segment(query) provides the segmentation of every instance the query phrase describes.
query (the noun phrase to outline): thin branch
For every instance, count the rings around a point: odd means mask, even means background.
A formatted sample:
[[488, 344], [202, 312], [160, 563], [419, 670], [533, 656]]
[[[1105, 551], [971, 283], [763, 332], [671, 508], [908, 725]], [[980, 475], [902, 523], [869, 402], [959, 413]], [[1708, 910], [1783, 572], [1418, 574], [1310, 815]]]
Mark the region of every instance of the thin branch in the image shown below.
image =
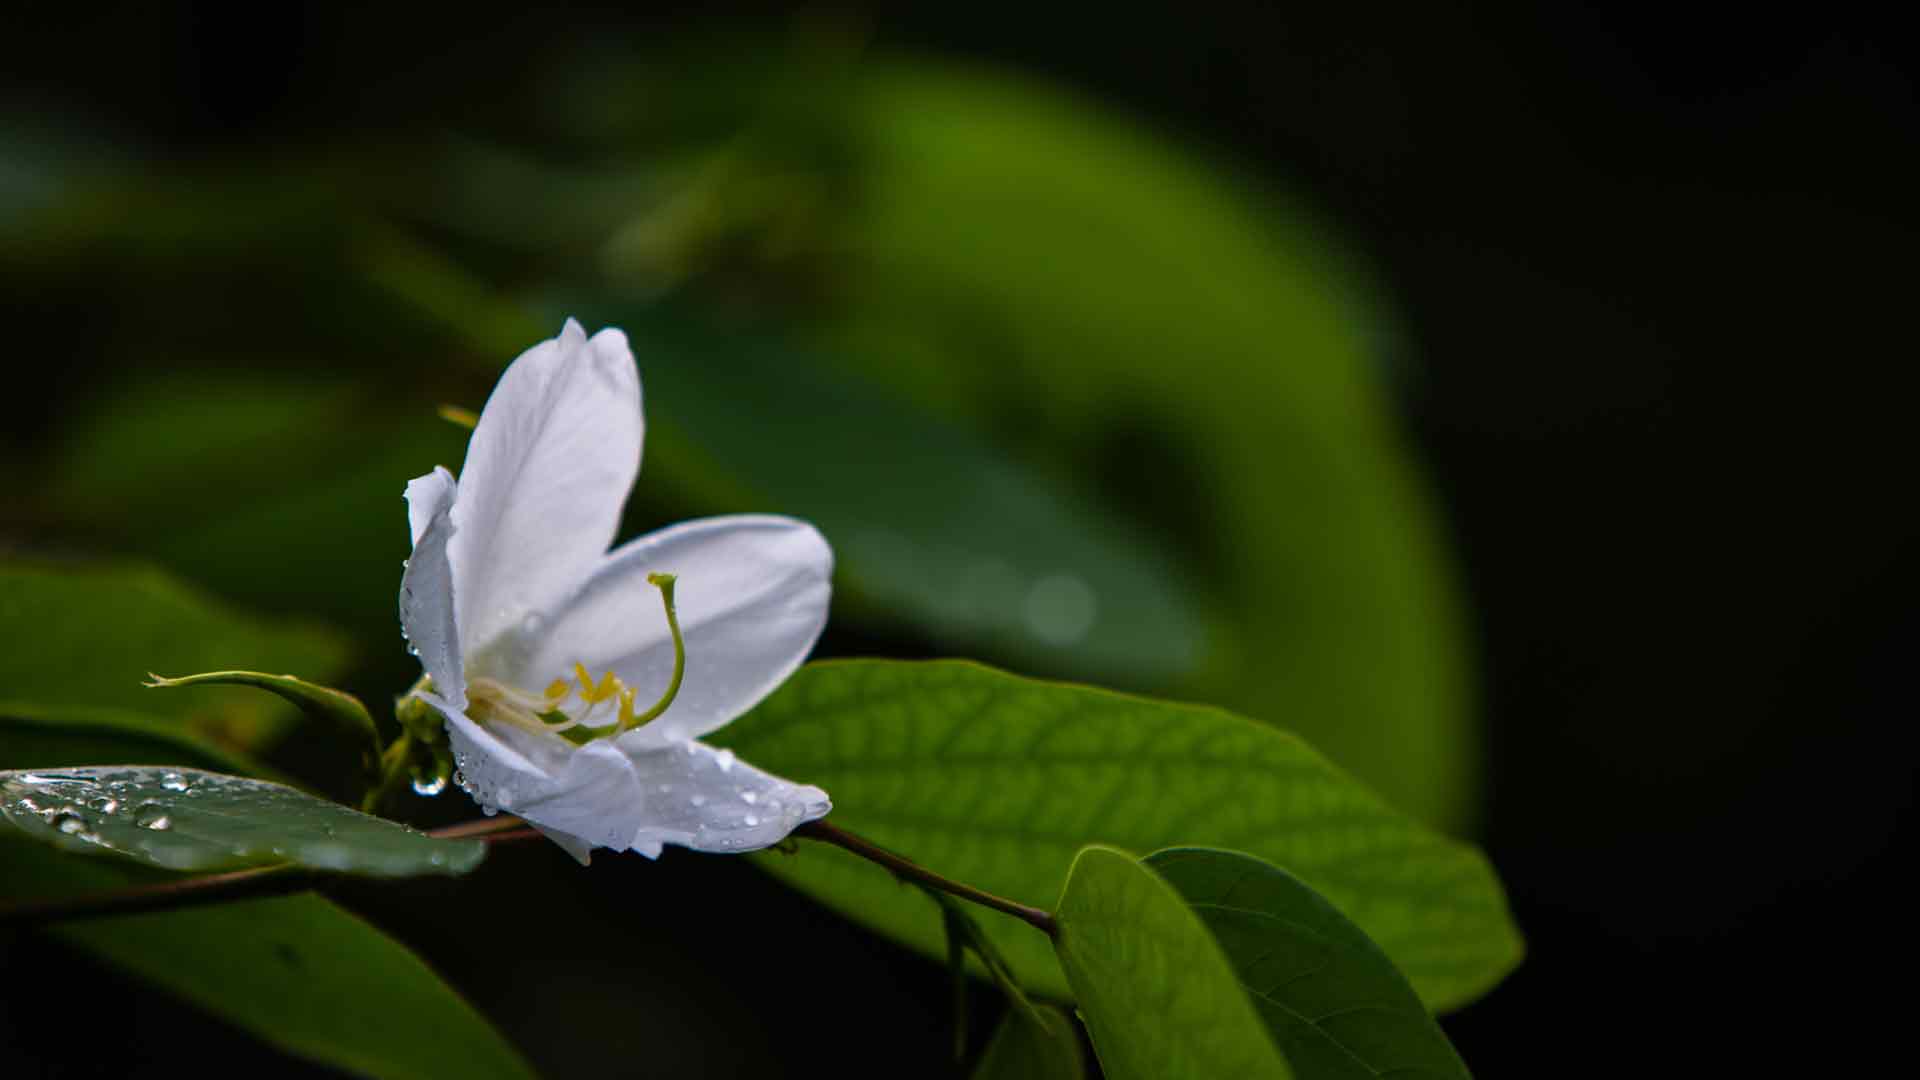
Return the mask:
[[831, 844], [882, 866], [899, 878], [926, 886], [1018, 918], [1051, 937], [1057, 935], [1057, 924], [1052, 913], [1042, 909], [1018, 903], [936, 874], [905, 858], [825, 821], [813, 821], [797, 827], [792, 834]]
[[511, 815], [501, 814], [429, 830], [428, 835], [442, 839], [457, 839], [486, 836], [523, 828], [527, 825], [523, 820]]

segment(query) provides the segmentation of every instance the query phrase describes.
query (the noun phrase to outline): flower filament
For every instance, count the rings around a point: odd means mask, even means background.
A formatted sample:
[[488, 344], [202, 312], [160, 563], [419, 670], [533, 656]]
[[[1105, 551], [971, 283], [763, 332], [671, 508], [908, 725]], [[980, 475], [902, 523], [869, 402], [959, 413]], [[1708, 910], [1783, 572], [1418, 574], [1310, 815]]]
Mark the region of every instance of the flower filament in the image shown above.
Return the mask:
[[[674, 650], [674, 662], [670, 681], [659, 699], [643, 712], [635, 713], [636, 691], [609, 669], [596, 683], [583, 663], [573, 664], [575, 682], [557, 678], [538, 696], [486, 675], [468, 679], [469, 715], [479, 722], [498, 721], [532, 732], [556, 734], [578, 745], [635, 729], [662, 715], [679, 693], [685, 670], [685, 647], [674, 604], [675, 575], [650, 572], [646, 580], [660, 590]], [[582, 706], [573, 714], [563, 711], [560, 706], [576, 695]], [[610, 721], [601, 722], [606, 710], [612, 713]]]

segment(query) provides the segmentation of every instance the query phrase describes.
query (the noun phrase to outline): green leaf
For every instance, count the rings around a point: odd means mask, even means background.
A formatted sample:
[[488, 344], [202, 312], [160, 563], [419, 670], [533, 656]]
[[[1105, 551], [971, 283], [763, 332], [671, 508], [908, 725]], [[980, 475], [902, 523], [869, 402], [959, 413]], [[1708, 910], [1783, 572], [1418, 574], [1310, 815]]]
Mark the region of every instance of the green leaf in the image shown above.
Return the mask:
[[1039, 1005], [1034, 1013], [1011, 1007], [996, 1029], [972, 1075], [974, 1080], [1082, 1080], [1085, 1072], [1074, 1022], [1065, 1012], [1052, 1005]]
[[242, 615], [153, 569], [122, 565], [65, 566], [16, 562], [0, 564], [0, 632], [9, 644], [0, 654], [0, 685], [10, 699], [45, 704], [76, 704], [142, 711], [166, 716], [220, 743], [250, 748], [270, 740], [292, 718], [288, 708], [252, 693], [219, 689], [203, 695], [154, 695], [143, 683], [154, 670], [199, 671], [236, 667], [299, 672], [312, 679], [328, 680], [341, 672], [349, 652], [344, 642], [319, 629], [271, 622]]
[[1057, 907], [1058, 932], [1054, 945], [1075, 994], [1105, 1075], [1113, 1080], [1174, 1080], [1178, 1078], [1286, 1078], [1292, 1075], [1212, 936], [1179, 895], [1154, 873], [1122, 851], [1098, 846], [1086, 848], [1075, 858]]
[[[835, 803], [832, 821], [958, 880], [1026, 904], [1045, 907], [1056, 897], [1073, 854], [1088, 843], [1109, 843], [1140, 851], [1194, 843], [1246, 851], [1289, 868], [1346, 912], [1378, 942], [1436, 1010], [1462, 1005], [1495, 985], [1518, 960], [1521, 947], [1499, 884], [1482, 856], [1395, 811], [1292, 735], [1214, 708], [1167, 703], [1076, 686], [1028, 680], [965, 662], [844, 661], [810, 664], [755, 710], [716, 736], [757, 766], [827, 789]], [[805, 844], [799, 857], [764, 857], [762, 866], [853, 917], [935, 956], [943, 955], [938, 921], [884, 873], [850, 855]], [[1023, 924], [992, 918], [986, 924], [1025, 986], [1059, 996], [1067, 991], [1045, 941]]]
[[[320, 897], [306, 895], [157, 914], [55, 925], [48, 932], [171, 993], [175, 993], [281, 1049], [363, 1075], [402, 1078], [525, 1078], [532, 1072], [508, 1043], [414, 954], [362, 920]], [[172, 727], [106, 709], [0, 706], [0, 767], [69, 766], [88, 760], [135, 761], [186, 766], [245, 767], [245, 763]], [[0, 828], [0, 876], [8, 903], [36, 903], [176, 880], [179, 876], [127, 859], [80, 858]]]
[[169, 870], [206, 871], [286, 863], [310, 869], [385, 877], [468, 873], [486, 856], [484, 841], [440, 839], [271, 782], [182, 767], [113, 765], [0, 772], [0, 817], [19, 831], [66, 850], [89, 853], [112, 852]]
[[365, 739], [371, 747], [369, 763], [378, 759], [384, 748], [378, 729], [364, 705], [355, 697], [339, 690], [307, 682], [290, 675], [272, 675], [247, 671], [218, 671], [173, 678], [153, 674], [148, 685], [153, 688], [171, 688], [202, 685], [231, 685], [250, 686], [282, 697], [311, 717], [328, 724], [356, 739]]
[[1153, 853], [1144, 861], [1180, 893], [1213, 934], [1294, 1071], [1306, 1080], [1368, 1080], [1385, 1075], [1468, 1080], [1467, 1068], [1407, 980], [1364, 932], [1303, 882], [1276, 866], [1239, 852], [1178, 847]]
[[[164, 913], [58, 924], [49, 933], [192, 1003], [287, 1052], [368, 1077], [427, 1080], [456, 1075], [471, 1080], [517, 1080], [534, 1075], [510, 1044], [416, 955], [359, 918], [318, 896], [300, 895]], [[77, 858], [0, 834], [0, 874], [13, 901], [102, 892], [167, 879], [157, 872], [127, 861]]]

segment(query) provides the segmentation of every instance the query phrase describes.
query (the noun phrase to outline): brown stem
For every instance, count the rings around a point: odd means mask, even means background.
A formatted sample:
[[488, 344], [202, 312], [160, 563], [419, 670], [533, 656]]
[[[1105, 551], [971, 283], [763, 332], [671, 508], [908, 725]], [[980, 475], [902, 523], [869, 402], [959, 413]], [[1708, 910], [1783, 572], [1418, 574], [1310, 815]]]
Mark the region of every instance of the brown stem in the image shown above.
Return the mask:
[[1057, 924], [1052, 913], [1042, 909], [1018, 903], [936, 874], [905, 858], [823, 820], [802, 824], [792, 834], [831, 844], [882, 866], [901, 879], [918, 883], [1018, 918], [1051, 937], [1057, 935]]

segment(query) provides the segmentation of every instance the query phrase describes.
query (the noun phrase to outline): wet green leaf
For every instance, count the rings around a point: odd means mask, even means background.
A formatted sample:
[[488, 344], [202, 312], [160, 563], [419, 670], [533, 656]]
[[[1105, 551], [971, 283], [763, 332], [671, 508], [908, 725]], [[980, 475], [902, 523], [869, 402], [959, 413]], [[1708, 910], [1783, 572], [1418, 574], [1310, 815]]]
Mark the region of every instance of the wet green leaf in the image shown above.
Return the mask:
[[0, 817], [22, 833], [69, 851], [91, 854], [110, 852], [171, 870], [209, 871], [285, 863], [310, 869], [388, 877], [469, 872], [486, 856], [483, 841], [440, 839], [274, 783], [184, 767], [111, 765], [0, 771]]
[[1180, 893], [1213, 934], [1296, 1074], [1307, 1080], [1370, 1080], [1382, 1076], [1468, 1080], [1465, 1065], [1407, 980], [1363, 931], [1296, 877], [1264, 861], [1239, 852], [1178, 847], [1153, 853], [1144, 861]]
[[[1075, 852], [1092, 842], [1145, 851], [1199, 843], [1249, 852], [1288, 868], [1335, 903], [1381, 945], [1436, 1010], [1459, 1006], [1491, 988], [1517, 962], [1521, 946], [1500, 885], [1482, 855], [1397, 812], [1290, 733], [1213, 708], [1159, 702], [1090, 688], [1028, 680], [965, 662], [844, 661], [809, 664], [759, 707], [715, 736], [761, 768], [827, 789], [834, 801], [833, 821], [941, 873], [1025, 904], [1052, 904]], [[764, 857], [761, 865], [854, 918], [937, 956], [942, 955], [940, 927], [917, 898], [868, 863], [805, 844], [798, 857]], [[1022, 923], [993, 917], [982, 921], [1026, 987], [1058, 995], [1066, 990], [1046, 942]]]
[[[364, 1076], [428, 1079], [451, 1074], [477, 1078], [526, 1078], [533, 1074], [514, 1049], [481, 1016], [407, 948], [325, 899], [308, 895], [165, 913], [53, 925], [48, 932], [170, 993], [175, 993], [282, 1050]], [[0, 768], [72, 766], [91, 759], [225, 767], [246, 764], [168, 725], [101, 709], [0, 707]], [[0, 876], [8, 903], [36, 903], [176, 880], [180, 877], [125, 858], [81, 858], [0, 827]]]
[[1105, 1075], [1113, 1080], [1174, 1080], [1178, 1078], [1285, 1078], [1293, 1076], [1212, 936], [1180, 896], [1152, 871], [1121, 850], [1090, 846], [1075, 858], [1056, 911], [1059, 927], [1055, 947], [1072, 987]]

